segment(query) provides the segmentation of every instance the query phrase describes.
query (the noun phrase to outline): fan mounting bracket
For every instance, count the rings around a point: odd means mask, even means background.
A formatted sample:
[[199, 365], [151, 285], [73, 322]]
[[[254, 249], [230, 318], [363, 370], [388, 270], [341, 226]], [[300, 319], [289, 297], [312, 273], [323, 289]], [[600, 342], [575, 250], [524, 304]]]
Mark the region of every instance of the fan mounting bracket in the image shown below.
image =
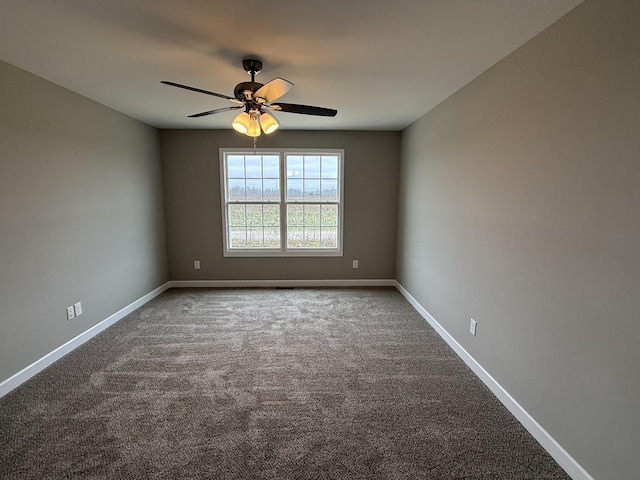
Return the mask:
[[252, 76], [252, 82], [253, 80], [254, 76], [258, 74], [262, 69], [263, 64], [261, 60], [250, 58], [242, 60], [242, 64], [245, 71]]

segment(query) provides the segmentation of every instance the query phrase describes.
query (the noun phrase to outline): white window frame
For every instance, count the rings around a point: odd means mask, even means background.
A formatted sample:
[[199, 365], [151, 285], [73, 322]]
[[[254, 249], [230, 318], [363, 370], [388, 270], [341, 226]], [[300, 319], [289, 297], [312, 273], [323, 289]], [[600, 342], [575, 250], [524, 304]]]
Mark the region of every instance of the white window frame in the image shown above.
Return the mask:
[[[344, 192], [344, 149], [279, 149], [273, 148], [261, 149], [219, 148], [219, 154], [223, 239], [223, 256], [228, 257], [343, 257]], [[280, 232], [281, 244], [280, 248], [230, 248], [229, 233], [228, 204], [237, 202], [228, 202], [228, 186], [225, 162], [225, 157], [229, 154], [240, 154], [251, 155], [255, 154], [279, 156], [280, 180]], [[316, 202], [287, 202], [287, 196], [286, 155], [338, 155], [338, 181], [337, 204], [338, 210], [337, 233], [337, 248], [287, 248], [287, 207], [288, 203], [297, 204], [312, 204]]]

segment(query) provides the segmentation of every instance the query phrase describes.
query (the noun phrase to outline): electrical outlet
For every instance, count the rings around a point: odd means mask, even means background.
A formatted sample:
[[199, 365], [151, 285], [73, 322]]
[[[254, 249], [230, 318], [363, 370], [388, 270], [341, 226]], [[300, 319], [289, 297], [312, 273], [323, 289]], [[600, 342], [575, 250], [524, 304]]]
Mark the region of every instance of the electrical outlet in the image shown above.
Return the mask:
[[194, 269], [200, 269], [200, 261], [198, 260], [194, 260]]
[[359, 268], [359, 261], [357, 260], [353, 260], [353, 268], [355, 269]]
[[476, 336], [477, 326], [477, 321], [472, 318], [471, 317], [470, 322], [469, 331], [471, 335]]
[[83, 314], [81, 302], [78, 302], [74, 304], [75, 316], [77, 317]]
[[71, 319], [75, 318], [74, 306], [70, 306], [66, 308], [67, 316], [67, 320], [71, 320]]

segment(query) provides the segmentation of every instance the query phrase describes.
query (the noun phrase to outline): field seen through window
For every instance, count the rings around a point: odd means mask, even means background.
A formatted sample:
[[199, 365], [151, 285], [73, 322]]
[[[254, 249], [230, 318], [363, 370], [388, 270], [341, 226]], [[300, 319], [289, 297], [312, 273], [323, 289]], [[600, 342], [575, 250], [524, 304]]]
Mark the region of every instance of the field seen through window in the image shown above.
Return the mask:
[[[286, 209], [286, 235], [288, 248], [337, 248], [338, 222], [338, 206], [334, 204], [287, 204]], [[228, 213], [229, 219], [231, 248], [281, 248], [280, 229], [280, 204], [230, 204]]]

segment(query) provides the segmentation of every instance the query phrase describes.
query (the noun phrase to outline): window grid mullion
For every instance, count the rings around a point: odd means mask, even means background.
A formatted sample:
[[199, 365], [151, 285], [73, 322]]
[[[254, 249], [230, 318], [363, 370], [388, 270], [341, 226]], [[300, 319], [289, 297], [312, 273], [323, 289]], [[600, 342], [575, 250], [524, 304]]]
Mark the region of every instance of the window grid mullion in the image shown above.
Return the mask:
[[282, 151], [279, 154], [280, 180], [280, 234], [281, 238], [280, 245], [280, 252], [287, 252], [288, 231], [287, 216], [288, 214], [286, 206], [287, 192], [288, 186], [286, 172], [286, 156]]

